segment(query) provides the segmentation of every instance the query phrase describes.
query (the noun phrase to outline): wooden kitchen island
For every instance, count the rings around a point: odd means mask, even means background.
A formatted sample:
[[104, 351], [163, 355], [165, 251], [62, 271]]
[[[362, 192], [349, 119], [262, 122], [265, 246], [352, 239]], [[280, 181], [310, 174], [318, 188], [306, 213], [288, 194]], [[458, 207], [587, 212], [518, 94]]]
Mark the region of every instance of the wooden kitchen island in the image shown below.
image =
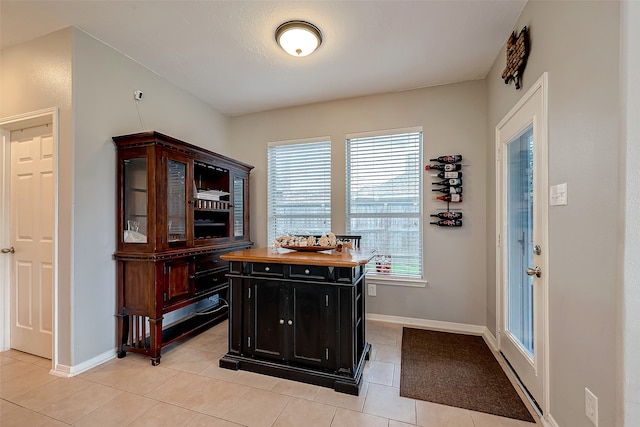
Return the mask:
[[371, 347], [365, 338], [365, 277], [366, 265], [375, 254], [358, 250], [311, 252], [302, 252], [285, 249], [258, 248], [236, 251], [223, 255], [222, 259], [230, 261], [229, 280], [230, 309], [229, 314], [229, 352], [218, 362], [222, 368], [240, 369], [328, 387], [340, 392], [358, 396], [365, 362], [369, 357]]

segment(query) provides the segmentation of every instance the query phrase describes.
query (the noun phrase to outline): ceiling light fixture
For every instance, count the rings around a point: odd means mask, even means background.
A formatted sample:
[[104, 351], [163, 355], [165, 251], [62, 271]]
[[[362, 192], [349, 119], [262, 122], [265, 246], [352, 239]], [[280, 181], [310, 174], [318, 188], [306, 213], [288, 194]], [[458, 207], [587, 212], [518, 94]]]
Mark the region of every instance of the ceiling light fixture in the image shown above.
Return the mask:
[[283, 23], [276, 29], [275, 36], [277, 43], [288, 53], [293, 56], [300, 57], [307, 56], [316, 50], [322, 42], [322, 35], [319, 29], [311, 23], [305, 21], [296, 20]]

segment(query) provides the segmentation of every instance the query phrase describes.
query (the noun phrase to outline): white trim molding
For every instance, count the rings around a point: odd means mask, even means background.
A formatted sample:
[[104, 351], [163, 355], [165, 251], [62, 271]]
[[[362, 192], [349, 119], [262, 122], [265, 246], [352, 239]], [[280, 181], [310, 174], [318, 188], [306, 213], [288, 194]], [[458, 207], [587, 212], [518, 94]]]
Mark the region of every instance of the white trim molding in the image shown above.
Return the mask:
[[420, 327], [427, 329], [460, 333], [472, 335], [477, 335], [484, 336], [487, 328], [484, 326], [449, 322], [423, 319], [385, 315], [368, 313], [366, 315], [366, 320], [386, 322], [389, 323]]
[[[10, 240], [8, 231], [10, 226], [9, 210], [10, 170], [10, 137], [11, 131], [51, 123], [54, 142], [54, 170], [55, 178], [54, 201], [54, 252], [53, 256], [54, 270], [54, 280], [52, 318], [53, 329], [52, 334], [52, 366], [56, 366], [58, 359], [58, 348], [59, 326], [58, 322], [59, 308], [59, 238], [58, 234], [59, 208], [58, 202], [59, 138], [59, 107], [53, 107], [45, 109], [24, 113], [0, 119], [0, 163], [4, 172], [0, 177], [0, 244], [4, 245]], [[4, 283], [7, 286], [0, 286], [0, 309], [3, 313], [0, 317], [0, 351], [10, 349], [10, 308], [9, 304], [10, 268], [2, 268], [3, 272], [0, 276], [0, 284]], [[0, 266], [5, 267], [4, 262], [0, 262]]]
[[505, 314], [503, 310], [504, 301], [503, 282], [505, 275], [504, 266], [502, 262], [504, 247], [505, 223], [502, 219], [506, 217], [505, 208], [502, 204], [501, 196], [504, 184], [501, 178], [503, 174], [501, 134], [506, 123], [515, 115], [535, 96], [540, 96], [540, 115], [534, 121], [534, 127], [540, 127], [537, 136], [540, 149], [538, 154], [534, 173], [538, 175], [540, 196], [535, 202], [536, 208], [545, 217], [542, 221], [539, 244], [542, 246], [541, 265], [546, 268], [540, 280], [541, 290], [540, 299], [538, 303], [542, 305], [540, 314], [542, 341], [540, 355], [536, 354], [536, 358], [542, 361], [542, 386], [540, 406], [544, 415], [542, 422], [546, 425], [545, 418], [550, 417], [550, 399], [549, 306], [549, 276], [548, 213], [549, 209], [548, 154], [548, 107], [549, 77], [548, 72], [544, 72], [540, 77], [515, 105], [495, 127], [495, 170], [496, 216], [495, 220], [496, 276], [496, 339], [498, 349], [501, 349], [501, 340], [505, 339], [504, 334]]
[[51, 374], [60, 377], [71, 377], [78, 375], [102, 364], [112, 359], [114, 359], [117, 353], [117, 349], [107, 351], [78, 365], [71, 366], [58, 364], [53, 369], [48, 372]]

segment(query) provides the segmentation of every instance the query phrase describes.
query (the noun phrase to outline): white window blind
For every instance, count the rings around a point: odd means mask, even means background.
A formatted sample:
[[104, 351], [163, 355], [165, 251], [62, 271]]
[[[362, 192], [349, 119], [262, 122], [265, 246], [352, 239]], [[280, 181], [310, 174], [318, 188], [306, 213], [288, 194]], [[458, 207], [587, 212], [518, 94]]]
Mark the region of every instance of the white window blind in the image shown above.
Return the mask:
[[290, 234], [327, 234], [331, 229], [331, 145], [330, 141], [290, 143], [283, 145], [269, 145], [268, 150], [268, 238], [270, 243], [278, 236]]
[[370, 267], [371, 274], [392, 276], [401, 276], [414, 279], [423, 277], [422, 258], [422, 130], [404, 133], [348, 138], [346, 142], [347, 222], [347, 234], [362, 235], [361, 248], [376, 249], [378, 254], [377, 264]]

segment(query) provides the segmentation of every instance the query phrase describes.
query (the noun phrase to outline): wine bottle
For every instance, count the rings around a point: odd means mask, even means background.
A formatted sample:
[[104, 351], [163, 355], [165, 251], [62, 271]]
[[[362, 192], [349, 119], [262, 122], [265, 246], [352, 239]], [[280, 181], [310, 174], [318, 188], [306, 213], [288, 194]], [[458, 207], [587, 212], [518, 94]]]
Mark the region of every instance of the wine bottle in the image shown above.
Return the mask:
[[460, 194], [448, 194], [446, 195], [436, 196], [435, 199], [448, 202], [452, 202], [456, 203], [458, 202], [462, 202], [463, 198], [464, 197]]
[[450, 186], [451, 187], [446, 187], [442, 188], [432, 189], [432, 191], [437, 192], [445, 193], [446, 194], [462, 194], [463, 190], [463, 188], [462, 187]]
[[454, 164], [433, 164], [425, 166], [425, 170], [428, 170], [435, 169], [448, 172], [451, 171], [457, 171], [461, 170], [462, 165], [458, 163]]
[[451, 178], [443, 181], [437, 182], [432, 182], [432, 185], [436, 185], [453, 186], [458, 186], [462, 185], [462, 180], [458, 178]]
[[443, 219], [445, 220], [441, 220], [434, 222], [430, 222], [430, 224], [434, 224], [443, 227], [458, 227], [462, 226], [462, 222], [461, 220], [449, 219]]
[[462, 155], [445, 155], [447, 156], [442, 156], [435, 158], [429, 160], [441, 163], [448, 163], [448, 164], [461, 162], [460, 161], [462, 160]]
[[432, 214], [429, 216], [434, 217], [436, 217], [440, 219], [461, 219], [462, 217], [462, 213], [460, 212], [453, 212], [447, 211], [445, 212], [440, 212], [436, 214]]
[[459, 178], [463, 177], [462, 176], [462, 172], [452, 171], [445, 172], [443, 171], [444, 172], [440, 172], [437, 174], [431, 174], [431, 176], [436, 177], [448, 179]]

